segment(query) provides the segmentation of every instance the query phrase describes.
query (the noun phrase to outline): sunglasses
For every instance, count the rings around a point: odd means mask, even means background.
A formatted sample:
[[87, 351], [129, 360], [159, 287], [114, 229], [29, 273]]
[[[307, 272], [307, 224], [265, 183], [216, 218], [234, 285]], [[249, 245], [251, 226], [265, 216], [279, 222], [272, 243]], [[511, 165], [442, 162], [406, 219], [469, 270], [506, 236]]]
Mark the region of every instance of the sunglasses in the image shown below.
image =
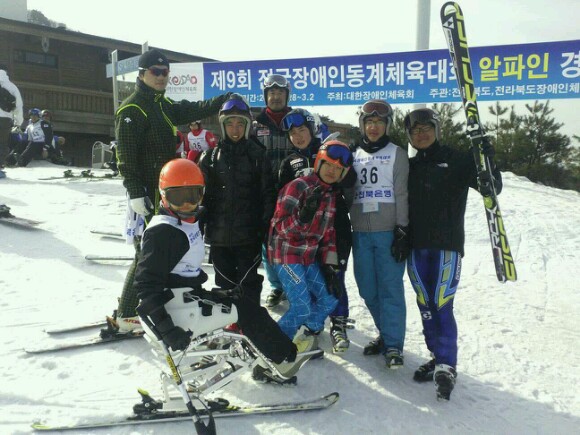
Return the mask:
[[391, 106], [387, 103], [382, 101], [369, 101], [364, 104], [361, 109], [362, 114], [366, 116], [375, 115], [375, 116], [386, 117], [392, 116], [392, 110]]
[[234, 99], [227, 100], [222, 106], [221, 111], [239, 110], [240, 111], [244, 112], [248, 112], [250, 109], [248, 105], [242, 100], [241, 99], [233, 98]]
[[288, 131], [294, 127], [299, 127], [306, 124], [308, 122], [314, 122], [314, 116], [306, 116], [306, 117], [299, 113], [292, 113], [285, 116], [282, 121], [282, 127], [283, 131]]
[[352, 153], [349, 149], [343, 146], [339, 145], [322, 145], [320, 150], [323, 151], [325, 150], [327, 155], [329, 158], [338, 162], [345, 168], [352, 166], [353, 162], [353, 158]]
[[148, 71], [155, 76], [158, 77], [160, 76], [167, 77], [169, 73], [169, 69], [165, 68], [149, 67], [151, 68], [139, 68], [139, 70], [144, 71]]
[[173, 187], [165, 189], [164, 194], [167, 201], [174, 206], [180, 207], [187, 203], [192, 204], [198, 204], [201, 200], [203, 196], [204, 192], [204, 186], [195, 185], [197, 186], [193, 186]]

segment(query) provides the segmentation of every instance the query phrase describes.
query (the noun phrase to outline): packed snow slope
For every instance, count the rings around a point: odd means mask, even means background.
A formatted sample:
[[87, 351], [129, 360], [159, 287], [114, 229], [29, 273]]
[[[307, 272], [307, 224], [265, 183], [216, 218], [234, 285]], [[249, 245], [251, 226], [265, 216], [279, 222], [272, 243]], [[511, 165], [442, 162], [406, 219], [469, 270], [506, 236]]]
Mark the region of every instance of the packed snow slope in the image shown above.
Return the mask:
[[[580, 267], [580, 194], [541, 186], [506, 172], [500, 201], [519, 276], [518, 282], [502, 284], [496, 280], [482, 203], [476, 191], [470, 193], [466, 216], [466, 251], [455, 305], [459, 331], [458, 383], [449, 403], [437, 402], [433, 385], [414, 383], [413, 371], [428, 359], [413, 291], [405, 279], [408, 313], [404, 368], [397, 371], [386, 370], [381, 357], [363, 357], [361, 348], [377, 334], [350, 270], [347, 277], [351, 317], [356, 319], [356, 329], [349, 333], [352, 347], [341, 356], [327, 352], [324, 360], [312, 361], [300, 371], [296, 388], [256, 384], [248, 374], [228, 385], [220, 395], [239, 405], [313, 398], [337, 390], [341, 395], [339, 402], [327, 411], [217, 420], [219, 434], [439, 434], [443, 433], [514, 434], [574, 434], [580, 427], [580, 376], [578, 271]], [[125, 211], [125, 195], [121, 180], [38, 180], [44, 177], [60, 175], [65, 168], [34, 161], [28, 168], [8, 169], [8, 178], [0, 180], [0, 203], [8, 203], [15, 215], [43, 221], [38, 230], [25, 230], [0, 223], [0, 284], [2, 291], [0, 306], [0, 434], [29, 433], [32, 421], [55, 423], [96, 420], [128, 413], [138, 400], [137, 387], [146, 388], [153, 396], [160, 394], [159, 368], [144, 340], [38, 356], [28, 355], [22, 350], [68, 339], [47, 336], [46, 328], [100, 320], [113, 312], [129, 263], [92, 264], [84, 259], [85, 254], [132, 254], [131, 246], [89, 233], [93, 229], [121, 230]], [[98, 430], [93, 433], [158, 434], [193, 433], [190, 422]], [[321, 337], [321, 347], [331, 349], [327, 331]], [[96, 334], [95, 330], [76, 334], [75, 338]], [[282, 306], [272, 314], [279, 316]]]

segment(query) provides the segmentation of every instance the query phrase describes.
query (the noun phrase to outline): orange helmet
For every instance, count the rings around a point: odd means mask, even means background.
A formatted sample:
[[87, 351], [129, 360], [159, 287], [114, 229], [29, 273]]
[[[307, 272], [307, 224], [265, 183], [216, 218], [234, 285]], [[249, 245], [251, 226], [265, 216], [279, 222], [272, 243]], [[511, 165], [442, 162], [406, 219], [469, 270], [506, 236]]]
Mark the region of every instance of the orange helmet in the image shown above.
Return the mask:
[[164, 165], [161, 171], [159, 179], [159, 189], [164, 207], [169, 209], [172, 205], [180, 207], [185, 203], [199, 204], [203, 197], [205, 186], [204, 177], [198, 165], [187, 159], [179, 158], [170, 161]]
[[[321, 145], [317, 153], [314, 165], [314, 171], [318, 175], [323, 161], [340, 166], [347, 170], [353, 165], [353, 156], [349, 146], [342, 142], [337, 140], [330, 140]], [[343, 177], [347, 172], [343, 170]]]

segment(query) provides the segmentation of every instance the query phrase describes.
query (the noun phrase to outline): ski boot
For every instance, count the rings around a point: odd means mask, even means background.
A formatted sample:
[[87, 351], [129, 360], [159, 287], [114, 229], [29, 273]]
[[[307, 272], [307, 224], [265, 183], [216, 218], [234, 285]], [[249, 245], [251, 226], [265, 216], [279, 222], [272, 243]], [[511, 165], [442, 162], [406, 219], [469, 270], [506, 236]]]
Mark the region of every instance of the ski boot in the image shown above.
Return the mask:
[[282, 301], [287, 299], [284, 291], [279, 289], [275, 289], [267, 296], [266, 301], [266, 306], [269, 308], [279, 305]]
[[265, 368], [260, 365], [256, 365], [253, 370], [252, 375], [252, 379], [257, 382], [262, 383], [271, 383], [279, 385], [284, 385], [289, 386], [297, 384], [297, 376], [293, 376], [288, 379], [284, 379], [276, 376], [271, 373], [269, 369]]
[[456, 370], [452, 367], [448, 365], [444, 364], [437, 364], [435, 367], [434, 376], [437, 398], [438, 401], [450, 401], [450, 395], [454, 387], [456, 380], [457, 375]]
[[413, 380], [417, 382], [428, 382], [433, 381], [434, 374], [436, 362], [434, 358], [422, 365], [414, 372]]
[[381, 336], [380, 336], [373, 340], [366, 345], [363, 350], [363, 355], [367, 356], [372, 355], [377, 355], [381, 353], [383, 348], [384, 348], [384, 344]]
[[349, 348], [350, 342], [348, 338], [346, 330], [348, 327], [348, 318], [345, 316], [336, 316], [331, 318], [331, 325], [330, 335], [334, 353], [345, 352]]
[[107, 338], [115, 335], [124, 334], [142, 335], [144, 333], [138, 316], [132, 317], [119, 317], [117, 314], [117, 310], [114, 309], [113, 316], [106, 316], [107, 328], [101, 329], [100, 334], [101, 338]]
[[398, 369], [404, 365], [404, 358], [402, 353], [399, 349], [395, 348], [387, 348], [384, 356], [385, 358], [386, 365], [388, 368], [393, 370]]

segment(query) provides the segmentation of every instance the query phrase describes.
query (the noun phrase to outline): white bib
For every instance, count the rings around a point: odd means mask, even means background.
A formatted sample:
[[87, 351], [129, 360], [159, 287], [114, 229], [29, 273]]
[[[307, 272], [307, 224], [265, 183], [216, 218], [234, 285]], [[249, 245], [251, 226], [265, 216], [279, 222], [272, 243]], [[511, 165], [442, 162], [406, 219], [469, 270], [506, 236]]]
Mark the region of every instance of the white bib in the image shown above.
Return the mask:
[[184, 232], [189, 240], [190, 247], [187, 252], [171, 272], [184, 277], [195, 277], [199, 276], [201, 269], [201, 265], [205, 256], [205, 248], [202, 235], [199, 226], [198, 222], [193, 223], [189, 223], [182, 221], [180, 226], [177, 223], [177, 219], [166, 215], [155, 215], [146, 227], [145, 232], [156, 225], [163, 224], [168, 224]]
[[378, 211], [379, 207], [379, 203], [394, 203], [395, 201], [393, 186], [393, 172], [396, 156], [396, 145], [389, 143], [386, 147], [374, 153], [368, 153], [359, 147], [355, 152], [353, 166], [357, 174], [357, 180], [355, 186], [354, 204], [362, 204], [363, 208], [363, 212], [371, 212]]

